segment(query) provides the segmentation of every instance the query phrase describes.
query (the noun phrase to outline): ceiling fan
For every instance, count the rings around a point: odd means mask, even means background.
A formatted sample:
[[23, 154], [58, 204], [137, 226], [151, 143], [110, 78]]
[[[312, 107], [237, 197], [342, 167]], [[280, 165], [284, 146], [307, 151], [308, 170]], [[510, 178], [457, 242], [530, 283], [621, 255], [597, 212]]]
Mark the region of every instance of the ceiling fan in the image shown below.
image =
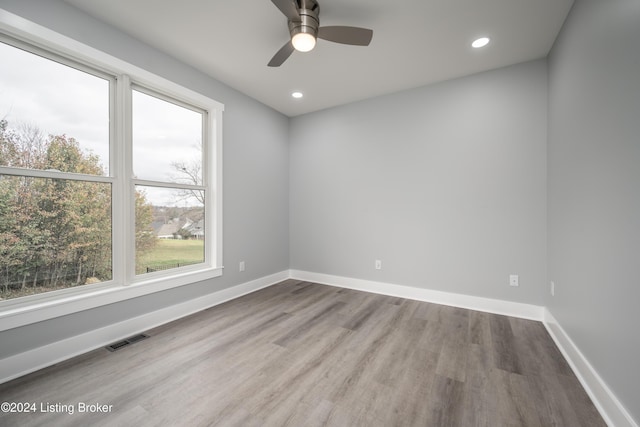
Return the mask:
[[317, 38], [344, 44], [362, 46], [368, 46], [372, 38], [373, 31], [369, 29], [346, 26], [319, 26], [319, 5], [317, 0], [272, 0], [273, 4], [287, 17], [291, 39], [276, 53], [267, 65], [271, 67], [277, 67], [283, 64], [288, 57], [296, 50], [303, 52], [311, 51], [315, 46]]

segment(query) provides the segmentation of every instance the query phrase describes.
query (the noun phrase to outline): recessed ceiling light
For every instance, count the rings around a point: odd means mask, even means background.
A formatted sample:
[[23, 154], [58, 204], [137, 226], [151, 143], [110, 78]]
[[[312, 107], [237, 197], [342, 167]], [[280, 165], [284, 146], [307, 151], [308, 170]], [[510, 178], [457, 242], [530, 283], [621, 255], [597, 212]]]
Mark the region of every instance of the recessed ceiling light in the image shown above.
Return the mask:
[[292, 97], [298, 99], [303, 97], [303, 93], [302, 93], [298, 91], [291, 93], [291, 95]]
[[472, 43], [472, 47], [476, 48], [480, 48], [485, 46], [489, 43], [490, 39], [487, 37], [482, 37], [477, 39]]

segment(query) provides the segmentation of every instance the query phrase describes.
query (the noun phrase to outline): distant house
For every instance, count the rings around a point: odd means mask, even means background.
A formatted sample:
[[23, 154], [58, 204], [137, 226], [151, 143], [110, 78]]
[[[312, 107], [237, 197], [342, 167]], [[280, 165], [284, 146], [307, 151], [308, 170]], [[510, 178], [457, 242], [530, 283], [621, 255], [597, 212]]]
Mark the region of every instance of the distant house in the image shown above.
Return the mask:
[[164, 223], [154, 223], [153, 226], [156, 237], [160, 239], [197, 239], [199, 240], [204, 239], [204, 220], [199, 220], [195, 222], [188, 218], [184, 219], [176, 218]]
[[151, 226], [155, 235], [158, 236], [158, 233], [160, 229], [164, 224], [165, 226], [166, 221], [162, 220], [154, 220], [151, 224]]
[[184, 237], [179, 232], [185, 224], [185, 220], [176, 219], [170, 220], [166, 223], [160, 225], [156, 231], [157, 238], [162, 239], [181, 239]]
[[183, 227], [189, 234], [191, 238], [195, 239], [200, 240], [204, 239], [205, 230], [204, 225], [204, 218]]

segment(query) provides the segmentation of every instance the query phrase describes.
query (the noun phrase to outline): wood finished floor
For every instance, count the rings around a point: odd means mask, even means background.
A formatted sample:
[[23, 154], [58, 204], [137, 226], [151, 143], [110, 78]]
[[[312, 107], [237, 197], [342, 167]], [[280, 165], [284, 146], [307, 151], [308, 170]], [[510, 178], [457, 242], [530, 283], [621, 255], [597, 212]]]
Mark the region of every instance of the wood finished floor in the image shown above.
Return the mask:
[[64, 425], [91, 426], [358, 426], [606, 426], [603, 420], [540, 322], [290, 280], [149, 331], [150, 338], [113, 353], [99, 349], [0, 386], [0, 401], [73, 404], [98, 402], [114, 406], [109, 414], [0, 414], [0, 426]]

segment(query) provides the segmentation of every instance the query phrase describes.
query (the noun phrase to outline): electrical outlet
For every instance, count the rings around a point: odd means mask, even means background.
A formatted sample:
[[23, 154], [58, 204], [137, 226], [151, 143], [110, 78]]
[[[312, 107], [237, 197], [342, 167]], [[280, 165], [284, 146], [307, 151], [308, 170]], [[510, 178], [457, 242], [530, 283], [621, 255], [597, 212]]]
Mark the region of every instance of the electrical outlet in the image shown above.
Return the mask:
[[512, 286], [516, 287], [519, 286], [519, 276], [514, 274], [513, 274], [509, 276], [509, 285]]
[[550, 283], [550, 292], [551, 296], [555, 296], [555, 284], [552, 280]]
[[239, 264], [239, 270], [240, 272], [244, 272], [245, 270], [245, 261], [240, 261]]
[[375, 269], [377, 270], [381, 270], [382, 268], [382, 261], [380, 260], [376, 260], [375, 263]]

